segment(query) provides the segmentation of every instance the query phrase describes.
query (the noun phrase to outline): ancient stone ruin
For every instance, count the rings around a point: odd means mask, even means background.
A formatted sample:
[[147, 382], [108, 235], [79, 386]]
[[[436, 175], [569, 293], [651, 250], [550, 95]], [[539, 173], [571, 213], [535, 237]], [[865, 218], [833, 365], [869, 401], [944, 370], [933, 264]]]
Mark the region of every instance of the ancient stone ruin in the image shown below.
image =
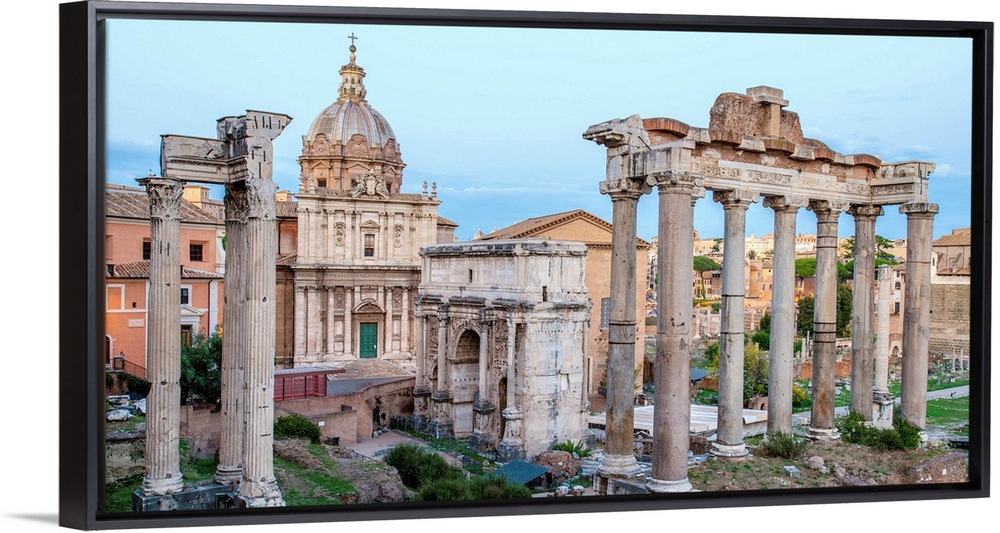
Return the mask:
[[590, 305], [584, 280], [586, 247], [583, 243], [533, 239], [429, 245], [423, 248], [422, 278], [416, 303], [418, 355], [414, 419], [434, 429], [435, 434], [469, 438], [473, 446], [481, 451], [496, 453], [499, 460], [532, 459], [558, 442], [583, 440], [588, 410], [585, 353]]
[[774, 210], [775, 239], [768, 414], [768, 432], [791, 432], [794, 323], [794, 248], [796, 213], [804, 207], [817, 215], [817, 272], [814, 329], [812, 408], [808, 435], [820, 441], [840, 438], [834, 424], [837, 258], [838, 216], [845, 211], [854, 218], [856, 247], [852, 359], [852, 409], [870, 420], [878, 408], [885, 381], [871, 382], [875, 365], [874, 288], [875, 221], [886, 205], [899, 205], [899, 212], [907, 216], [907, 254], [904, 317], [902, 415], [919, 428], [925, 424], [932, 222], [938, 206], [927, 202], [927, 179], [935, 165], [918, 161], [886, 163], [868, 154], [845, 155], [832, 151], [823, 142], [803, 137], [798, 115], [783, 109], [789, 105], [781, 90], [762, 86], [720, 95], [711, 109], [708, 128], [695, 128], [674, 119], [629, 117], [592, 125], [582, 136], [607, 148], [606, 179], [599, 188], [612, 199], [615, 230], [613, 242], [612, 310], [609, 332], [607, 454], [597, 476], [599, 490], [607, 490], [608, 480], [632, 477], [638, 469], [633, 452], [632, 370], [624, 357], [635, 344], [634, 275], [637, 201], [656, 186], [659, 195], [658, 306], [653, 471], [646, 489], [652, 492], [682, 492], [692, 489], [687, 477], [690, 400], [687, 395], [691, 353], [693, 206], [707, 192], [724, 207], [725, 219], [719, 388], [718, 433], [710, 453], [720, 459], [740, 459], [748, 455], [742, 432], [745, 213], [750, 204], [759, 201]]
[[[275, 185], [272, 180], [273, 142], [292, 118], [282, 114], [248, 111], [245, 115], [218, 120], [218, 139], [166, 135], [161, 140], [161, 177], [150, 176], [140, 181], [150, 197], [151, 238], [148, 349], [148, 378], [152, 385], [147, 401], [147, 425], [144, 481], [133, 498], [133, 510], [166, 510], [231, 504], [248, 507], [281, 506], [285, 505], [274, 476], [272, 451], [275, 330], [275, 261], [277, 236], [275, 222]], [[224, 184], [227, 245], [225, 272], [225, 305], [222, 367], [222, 426], [219, 462], [214, 485], [185, 489], [179, 466], [180, 388], [180, 308], [176, 305], [180, 271], [180, 200], [185, 182]]]

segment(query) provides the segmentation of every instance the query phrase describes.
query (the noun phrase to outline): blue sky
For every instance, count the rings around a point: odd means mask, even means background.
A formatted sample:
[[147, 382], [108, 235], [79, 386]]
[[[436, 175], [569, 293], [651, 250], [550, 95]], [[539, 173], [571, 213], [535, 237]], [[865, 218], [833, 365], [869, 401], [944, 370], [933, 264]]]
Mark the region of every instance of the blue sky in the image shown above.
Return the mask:
[[[458, 222], [460, 239], [532, 217], [581, 208], [610, 221], [611, 201], [597, 191], [604, 172], [604, 149], [581, 138], [588, 125], [633, 114], [674, 118], [698, 127], [708, 126], [708, 112], [717, 95], [763, 84], [783, 89], [791, 111], [799, 113], [804, 133], [845, 154], [865, 152], [887, 161], [928, 160], [938, 164], [930, 182], [930, 199], [942, 208], [935, 220], [935, 237], [970, 224], [971, 42], [962, 39], [520, 29], [114, 20], [108, 24], [107, 126], [109, 182], [134, 185], [136, 178], [159, 172], [159, 135], [176, 134], [214, 137], [215, 119], [253, 109], [286, 113], [295, 119], [275, 143], [275, 179], [281, 188], [297, 190], [301, 137], [316, 115], [336, 98], [340, 66], [347, 62], [350, 33], [357, 35], [357, 63], [366, 69], [367, 100], [393, 125], [405, 163], [403, 192], [419, 192], [422, 181], [438, 182], [441, 215]], [[722, 207], [707, 198], [697, 202], [695, 226], [703, 236], [722, 236]], [[638, 234], [646, 239], [656, 234], [656, 194], [640, 200]], [[878, 222], [877, 233], [890, 238], [905, 237], [905, 218], [890, 206]], [[772, 212], [757, 203], [748, 212], [747, 233], [763, 234], [772, 231]], [[798, 221], [798, 232], [815, 232], [815, 216], [802, 209]], [[840, 216], [840, 235], [853, 234], [853, 218]]]

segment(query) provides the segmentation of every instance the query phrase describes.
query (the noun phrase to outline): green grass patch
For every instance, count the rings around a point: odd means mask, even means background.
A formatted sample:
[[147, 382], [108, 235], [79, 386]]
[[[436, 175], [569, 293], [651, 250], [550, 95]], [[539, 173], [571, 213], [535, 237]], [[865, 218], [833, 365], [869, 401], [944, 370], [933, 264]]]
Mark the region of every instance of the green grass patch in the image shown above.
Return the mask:
[[109, 513], [123, 513], [131, 511], [131, 500], [133, 492], [141, 487], [143, 475], [135, 475], [107, 486], [105, 496], [105, 511]]
[[348, 481], [321, 471], [306, 469], [288, 460], [275, 456], [274, 461], [275, 467], [284, 470], [287, 477], [299, 479], [299, 483], [292, 486], [282, 486], [282, 496], [288, 506], [336, 505], [341, 503], [337, 496], [354, 494], [355, 490], [352, 484]]
[[961, 397], [959, 398], [946, 398], [932, 399], [927, 401], [926, 421], [927, 426], [932, 427], [944, 428], [951, 430], [964, 425], [964, 429], [956, 431], [957, 434], [968, 434], [967, 425], [969, 421], [969, 397]]

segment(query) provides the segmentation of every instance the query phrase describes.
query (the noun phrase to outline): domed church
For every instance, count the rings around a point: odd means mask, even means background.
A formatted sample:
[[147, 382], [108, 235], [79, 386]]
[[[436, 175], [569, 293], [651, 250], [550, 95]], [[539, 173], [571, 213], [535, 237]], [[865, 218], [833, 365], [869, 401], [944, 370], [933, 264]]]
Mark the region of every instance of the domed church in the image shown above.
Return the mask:
[[336, 100], [315, 118], [302, 142], [300, 181], [295, 203], [285, 202], [287, 218], [296, 218], [295, 232], [280, 237], [294, 236], [296, 254], [279, 259], [279, 321], [278, 358], [299, 367], [377, 358], [411, 371], [415, 368], [414, 301], [420, 281], [420, 247], [439, 242], [452, 242], [456, 224], [439, 217], [436, 185], [429, 191], [425, 181], [421, 193], [402, 193], [404, 163], [396, 137], [387, 119], [368, 103], [364, 69], [356, 63], [356, 47], [351, 44], [349, 62], [340, 69], [341, 82]]

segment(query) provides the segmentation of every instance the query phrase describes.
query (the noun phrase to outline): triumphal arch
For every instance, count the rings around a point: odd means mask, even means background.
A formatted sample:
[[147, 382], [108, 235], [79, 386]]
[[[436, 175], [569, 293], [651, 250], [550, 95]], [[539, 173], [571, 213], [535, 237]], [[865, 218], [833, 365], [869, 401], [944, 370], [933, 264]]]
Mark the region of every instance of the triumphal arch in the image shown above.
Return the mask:
[[652, 492], [679, 492], [691, 489], [687, 476], [690, 414], [689, 384], [691, 351], [690, 338], [692, 310], [693, 209], [696, 202], [709, 194], [724, 207], [724, 248], [720, 346], [718, 432], [710, 453], [719, 458], [740, 459], [749, 455], [743, 440], [742, 407], [744, 327], [744, 275], [745, 217], [748, 206], [756, 201], [773, 210], [775, 232], [768, 416], [768, 433], [792, 431], [792, 362], [795, 325], [794, 276], [796, 214], [803, 208], [814, 213], [817, 221], [816, 280], [812, 392], [813, 402], [808, 434], [816, 440], [838, 439], [834, 421], [838, 219], [845, 212], [854, 218], [856, 246], [852, 356], [852, 410], [871, 420], [876, 397], [873, 392], [875, 333], [874, 323], [875, 223], [887, 205], [896, 205], [907, 218], [907, 250], [904, 316], [902, 414], [918, 428], [925, 425], [932, 221], [939, 207], [927, 201], [928, 176], [935, 168], [932, 163], [916, 161], [887, 163], [869, 154], [838, 154], [822, 142], [804, 137], [797, 113], [789, 112], [782, 90], [763, 86], [718, 96], [711, 110], [708, 128], [693, 127], [674, 119], [629, 117], [592, 125], [582, 136], [607, 148], [606, 180], [599, 187], [613, 202], [612, 312], [609, 327], [607, 454], [597, 476], [604, 479], [628, 478], [638, 471], [633, 451], [632, 370], [627, 361], [635, 342], [635, 277], [636, 206], [639, 198], [657, 188], [659, 198], [658, 301], [653, 471], [646, 488]]

